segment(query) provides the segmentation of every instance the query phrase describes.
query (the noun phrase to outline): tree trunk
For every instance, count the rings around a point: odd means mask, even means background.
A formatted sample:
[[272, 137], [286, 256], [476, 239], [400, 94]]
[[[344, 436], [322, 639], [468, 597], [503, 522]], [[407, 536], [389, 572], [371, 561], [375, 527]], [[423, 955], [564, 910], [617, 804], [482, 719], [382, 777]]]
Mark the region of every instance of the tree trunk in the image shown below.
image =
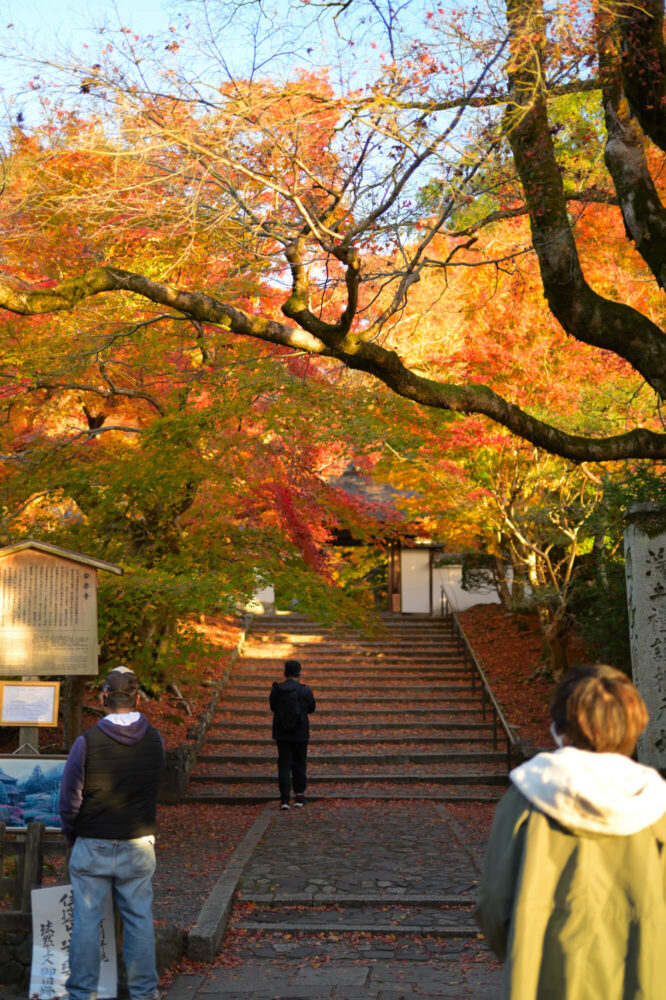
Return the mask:
[[67, 677], [64, 683], [62, 704], [63, 724], [63, 750], [67, 752], [82, 730], [82, 714], [85, 686], [88, 677], [78, 675]]
[[568, 655], [568, 642], [571, 630], [571, 620], [565, 606], [561, 605], [553, 613], [548, 614], [549, 620], [544, 630], [544, 638], [547, 646], [553, 680], [559, 681], [569, 668]]
[[527, 576], [525, 562], [513, 557], [512, 562], [513, 577], [512, 588], [512, 602], [515, 607], [524, 604], [526, 600]]
[[503, 607], [508, 609], [511, 605], [512, 596], [512, 592], [509, 586], [506, 574], [506, 563], [504, 559], [495, 554], [495, 569], [496, 587], [499, 598]]

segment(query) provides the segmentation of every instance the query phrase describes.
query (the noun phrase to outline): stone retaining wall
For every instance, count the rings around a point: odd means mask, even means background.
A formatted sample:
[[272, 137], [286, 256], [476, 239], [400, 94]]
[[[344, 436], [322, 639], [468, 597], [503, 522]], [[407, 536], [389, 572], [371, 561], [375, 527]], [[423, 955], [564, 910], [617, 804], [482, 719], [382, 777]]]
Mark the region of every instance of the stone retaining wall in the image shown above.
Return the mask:
[[[0, 985], [27, 989], [29, 983], [32, 948], [31, 916], [17, 911], [6, 911], [0, 914]], [[155, 927], [157, 968], [160, 975], [184, 955], [184, 932], [168, 923]], [[119, 998], [128, 997], [122, 957], [119, 962]]]
[[166, 765], [161, 780], [158, 795], [158, 803], [164, 805], [180, 804], [185, 793], [191, 772], [196, 764], [197, 755], [203, 743], [216, 711], [220, 696], [229, 679], [233, 667], [240, 657], [244, 641], [253, 616], [247, 615], [244, 620], [242, 631], [236, 647], [230, 654], [225, 672], [217, 685], [207, 708], [200, 718], [191, 742], [166, 751]]
[[4, 985], [27, 985], [29, 977], [32, 945], [31, 936], [31, 921], [30, 916], [16, 911], [6, 911], [0, 914], [0, 982]]

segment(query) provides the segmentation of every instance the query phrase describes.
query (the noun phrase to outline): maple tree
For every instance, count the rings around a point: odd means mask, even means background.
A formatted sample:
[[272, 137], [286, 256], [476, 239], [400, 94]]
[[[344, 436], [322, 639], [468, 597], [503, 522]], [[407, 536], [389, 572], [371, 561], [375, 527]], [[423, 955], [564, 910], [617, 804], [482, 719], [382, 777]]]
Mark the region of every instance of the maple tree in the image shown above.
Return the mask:
[[[663, 144], [663, 3], [588, 5], [571, 0], [547, 11], [539, 0], [509, 0], [505, 10], [491, 5], [468, 11], [434, 7], [415, 31], [415, 13], [402, 35], [395, 11], [358, 2], [315, 6], [317, 18], [335, 15], [339, 37], [351, 41], [365, 18], [387, 27], [386, 52], [364, 71], [367, 79], [347, 90], [310, 71], [281, 82], [264, 77], [229, 79], [222, 56], [208, 84], [185, 74], [179, 51], [188, 40], [174, 29], [166, 48], [155, 41], [146, 48], [125, 29], [105, 36], [94, 62], [67, 64], [95, 127], [80, 129], [80, 110], [64, 100], [58, 114], [73, 116], [66, 145], [72, 158], [82, 146], [93, 159], [119, 165], [93, 184], [74, 183], [42, 204], [48, 214], [70, 204], [80, 229], [104, 233], [106, 244], [58, 275], [44, 265], [27, 278], [9, 273], [0, 284], [0, 305], [18, 315], [68, 313], [103, 293], [129, 292], [136, 309], [139, 300], [213, 329], [281, 346], [373, 375], [393, 391], [417, 403], [455, 413], [481, 413], [548, 452], [579, 461], [664, 457], [666, 442], [658, 417], [609, 435], [530, 412], [490, 382], [457, 378], [447, 370], [436, 378], [402, 358], [392, 331], [408, 312], [413, 287], [430, 269], [449, 275], [455, 268], [506, 267], [530, 250], [536, 255], [543, 294], [561, 330], [595, 350], [598, 373], [615, 356], [631, 366], [636, 388], [645, 385], [656, 403], [663, 389], [665, 350], [658, 309], [600, 277], [591, 283], [578, 240], [595, 204], [612, 205], [624, 224], [626, 245], [645, 284], [663, 285], [664, 212], [659, 191]], [[502, 257], [495, 255], [490, 222], [521, 215], [529, 218], [530, 236]], [[234, 240], [234, 276], [218, 271], [200, 240], [214, 229]], [[271, 308], [244, 299], [238, 286], [259, 266], [270, 276], [275, 294]], [[433, 238], [445, 229], [458, 236], [445, 259], [432, 252]], [[3, 237], [19, 246], [25, 234], [12, 213], [3, 223]], [[149, 254], [127, 254], [130, 240], [142, 241]], [[36, 92], [48, 93], [45, 71], [32, 80]], [[49, 149], [40, 149], [34, 162], [48, 164]], [[593, 95], [601, 114], [591, 115], [587, 95]], [[424, 204], [418, 191], [439, 192]], [[605, 249], [599, 240], [594, 255], [601, 262]], [[220, 4], [221, 18], [236, 9]]]
[[[401, 506], [409, 519], [421, 515], [426, 534], [465, 554], [465, 565], [476, 566], [479, 551], [491, 555], [492, 578], [506, 609], [536, 608], [541, 626], [548, 668], [557, 677], [566, 669], [576, 607], [589, 598], [588, 587], [600, 566], [591, 566], [591, 556], [606, 541], [615, 552], [622, 545], [622, 519], [609, 529], [600, 527], [607, 492], [628, 473], [620, 462], [602, 467], [585, 463], [574, 465], [538, 449], [475, 417], [461, 423], [431, 410], [430, 417], [402, 414], [400, 436], [394, 434], [377, 469], [402, 491]], [[619, 360], [607, 366], [602, 393], [593, 393], [596, 360], [590, 348], [564, 338], [538, 295], [538, 272], [532, 261], [508, 274], [481, 276], [472, 284], [461, 274], [448, 280], [445, 298], [438, 278], [424, 278], [412, 297], [410, 316], [396, 336], [404, 356], [422, 365], [421, 351], [433, 342], [434, 331], [445, 326], [450, 334], [437, 343], [437, 355], [428, 357], [431, 378], [443, 370], [456, 371], [461, 378], [484, 380], [490, 376], [524, 408], [539, 409], [542, 418], [586, 422], [589, 427], [611, 430], [626, 425], [627, 418], [641, 423], [650, 420], [652, 403], [648, 395], [637, 397], [630, 367]], [[623, 232], [605, 205], [593, 208], [608, 245], [622, 248]], [[497, 254], [510, 246], [523, 222], [515, 219], [495, 222], [494, 237]], [[605, 277], [619, 284], [637, 282], [630, 263], [618, 252]], [[584, 252], [596, 238], [591, 227], [579, 236]], [[451, 238], [440, 237], [432, 246], [444, 257]], [[463, 333], [471, 319], [477, 333], [472, 343]], [[656, 473], [650, 480], [655, 496], [660, 492]], [[464, 582], [474, 576], [465, 570]]]
[[[575, 620], [572, 610], [572, 592], [581, 572], [581, 558], [591, 551], [593, 543], [593, 516], [603, 497], [602, 481], [586, 467], [569, 467], [558, 458], [521, 446], [508, 436], [498, 437], [492, 444], [478, 445], [448, 473], [435, 472], [433, 485], [440, 494], [438, 525], [441, 537], [459, 537], [465, 553], [481, 551], [492, 558], [490, 575], [504, 606], [512, 611], [535, 609], [542, 632], [547, 672], [557, 679], [569, 668], [568, 648]], [[463, 572], [463, 583], [473, 590], [475, 558], [468, 561], [472, 571]], [[487, 573], [482, 571], [480, 579], [487, 585]], [[432, 469], [426, 475], [432, 480]]]
[[[34, 317], [26, 323], [4, 313], [1, 324], [3, 350], [0, 494], [4, 537], [37, 533], [69, 548], [100, 553], [125, 567], [126, 577], [102, 582], [101, 618], [102, 656], [107, 663], [129, 657], [147, 686], [161, 687], [169, 677], [185, 615], [212, 609], [233, 610], [269, 580], [287, 606], [293, 599], [324, 617], [363, 618], [364, 606], [331, 587], [336, 561], [324, 548], [336, 528], [363, 537], [374, 508], [327, 481], [351, 460], [371, 451], [382, 425], [361, 386], [349, 386], [345, 371], [334, 373], [279, 348], [259, 348], [250, 339], [231, 346], [231, 336], [179, 318], [96, 300], [83, 304], [76, 316]], [[154, 264], [167, 240], [172, 250], [178, 234], [155, 227], [155, 252], [148, 226], [122, 233], [101, 216], [94, 234], [77, 224], [78, 195], [70, 205], [65, 197], [53, 213], [51, 201], [66, 192], [87, 188], [94, 169], [99, 186], [120, 175], [123, 165], [67, 150], [69, 128], [81, 133], [83, 124], [69, 122], [54, 135], [18, 136], [11, 167], [16, 183], [7, 190], [6, 206], [23, 237], [7, 243], [6, 263], [22, 276], [31, 277], [46, 258], [55, 274], [86, 256], [104, 252], [109, 240], [131, 258]], [[273, 292], [260, 271], [237, 278], [233, 275], [233, 234], [214, 231], [199, 240], [197, 252], [230, 281], [237, 281], [238, 295], [248, 306], [254, 298], [269, 306]], [[126, 199], [126, 211], [138, 211], [145, 174], [130, 163], [127, 184], [139, 193]]]

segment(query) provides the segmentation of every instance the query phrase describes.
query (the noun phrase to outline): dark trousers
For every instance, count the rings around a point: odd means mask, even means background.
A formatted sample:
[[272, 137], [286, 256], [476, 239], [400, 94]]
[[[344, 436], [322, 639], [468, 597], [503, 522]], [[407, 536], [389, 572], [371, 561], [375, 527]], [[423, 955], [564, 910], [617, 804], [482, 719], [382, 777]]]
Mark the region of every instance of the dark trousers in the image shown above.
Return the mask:
[[307, 741], [296, 741], [277, 740], [278, 756], [278, 780], [281, 802], [288, 802], [290, 798], [292, 779], [294, 793], [299, 796], [305, 792], [307, 784], [307, 751], [308, 745]]

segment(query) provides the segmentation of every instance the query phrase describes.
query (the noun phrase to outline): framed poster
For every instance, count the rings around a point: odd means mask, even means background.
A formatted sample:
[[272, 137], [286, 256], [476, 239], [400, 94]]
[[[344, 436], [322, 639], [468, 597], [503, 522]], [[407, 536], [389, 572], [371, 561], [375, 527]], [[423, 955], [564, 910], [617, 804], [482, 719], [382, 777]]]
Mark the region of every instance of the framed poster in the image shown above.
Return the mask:
[[22, 828], [31, 822], [44, 822], [49, 829], [61, 830], [61, 825], [58, 809], [60, 786], [66, 760], [66, 756], [30, 755], [0, 755], [0, 821], [6, 824], [8, 828]]
[[57, 727], [60, 681], [0, 681], [0, 725]]

